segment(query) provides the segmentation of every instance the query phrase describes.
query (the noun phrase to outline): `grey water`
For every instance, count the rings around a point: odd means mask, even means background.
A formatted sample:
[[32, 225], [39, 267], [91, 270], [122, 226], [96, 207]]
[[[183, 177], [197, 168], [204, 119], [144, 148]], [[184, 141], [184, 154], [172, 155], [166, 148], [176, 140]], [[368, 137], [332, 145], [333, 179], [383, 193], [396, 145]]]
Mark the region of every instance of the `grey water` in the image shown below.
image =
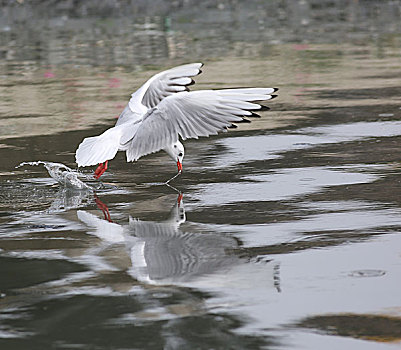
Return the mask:
[[[401, 184], [400, 173], [401, 123], [401, 1], [393, 1], [157, 1], [3, 1], [0, 11], [0, 349], [396, 349], [401, 345]], [[184, 173], [165, 184], [176, 172], [176, 166], [165, 154], [155, 154], [127, 164], [123, 154], [117, 155], [99, 182], [92, 177], [95, 166], [78, 170], [74, 160], [75, 150], [84, 137], [96, 135], [112, 126], [133, 91], [154, 74], [175, 65], [200, 61], [205, 64], [192, 89], [268, 86], [280, 88], [279, 95], [258, 118], [218, 136], [185, 141]]]

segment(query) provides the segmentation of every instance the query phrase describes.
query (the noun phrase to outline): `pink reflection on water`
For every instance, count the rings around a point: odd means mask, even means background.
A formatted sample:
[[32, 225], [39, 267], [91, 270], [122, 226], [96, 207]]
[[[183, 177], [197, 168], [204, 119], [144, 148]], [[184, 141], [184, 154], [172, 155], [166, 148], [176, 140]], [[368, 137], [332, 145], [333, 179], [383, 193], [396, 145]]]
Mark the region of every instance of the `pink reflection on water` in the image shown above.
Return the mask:
[[109, 78], [108, 84], [109, 88], [116, 88], [120, 87], [121, 80], [117, 78], [111, 78], [110, 80]]
[[294, 46], [293, 44], [293, 49], [298, 51], [305, 50], [309, 49], [309, 45], [307, 44], [295, 44]]
[[55, 74], [51, 71], [48, 71], [44, 72], [44, 77], [47, 78], [54, 78], [55, 76]]

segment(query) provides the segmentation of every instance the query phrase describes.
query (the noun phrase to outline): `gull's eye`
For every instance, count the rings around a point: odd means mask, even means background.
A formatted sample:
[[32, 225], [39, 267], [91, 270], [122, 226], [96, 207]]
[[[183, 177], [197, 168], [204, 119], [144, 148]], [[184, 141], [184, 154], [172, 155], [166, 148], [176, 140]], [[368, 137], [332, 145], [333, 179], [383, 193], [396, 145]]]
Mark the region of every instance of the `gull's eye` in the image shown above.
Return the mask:
[[177, 155], [181, 157], [182, 155], [183, 157], [183, 153], [181, 152]]
[[174, 145], [174, 148], [177, 148], [177, 145]]

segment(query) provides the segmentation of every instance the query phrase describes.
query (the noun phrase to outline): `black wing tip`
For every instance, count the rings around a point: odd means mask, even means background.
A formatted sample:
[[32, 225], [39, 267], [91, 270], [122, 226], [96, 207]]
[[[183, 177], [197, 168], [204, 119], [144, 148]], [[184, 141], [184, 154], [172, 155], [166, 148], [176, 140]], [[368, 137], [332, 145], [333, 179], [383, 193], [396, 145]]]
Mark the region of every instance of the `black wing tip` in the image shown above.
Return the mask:
[[204, 63], [202, 62], [198, 62], [200, 65], [198, 69], [198, 73], [195, 75], [198, 75], [204, 72], [203, 71], [201, 68], [204, 66]]
[[274, 91], [272, 92], [276, 92], [280, 89], [278, 88], [273, 88]]
[[[251, 123], [251, 121], [245, 118], [242, 118], [242, 120], [234, 122], [237, 123]], [[249, 117], [248, 115], [247, 117]]]
[[266, 111], [270, 110], [270, 107], [262, 105], [260, 105], [260, 107], [259, 111]]
[[256, 118], [260, 118], [262, 117], [258, 114], [253, 112], [251, 112], [252, 114], [247, 116], [247, 117]]
[[227, 129], [234, 129], [238, 128], [238, 126], [234, 124], [229, 125], [231, 126], [227, 126]]
[[270, 100], [274, 99], [279, 96], [277, 95], [271, 95], [271, 96]]

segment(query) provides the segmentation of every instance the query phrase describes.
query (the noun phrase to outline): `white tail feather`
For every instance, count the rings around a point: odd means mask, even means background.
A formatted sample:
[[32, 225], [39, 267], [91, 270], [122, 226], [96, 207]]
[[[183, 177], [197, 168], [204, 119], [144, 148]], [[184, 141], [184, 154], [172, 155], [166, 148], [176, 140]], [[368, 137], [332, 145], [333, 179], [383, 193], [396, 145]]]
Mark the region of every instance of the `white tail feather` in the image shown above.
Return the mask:
[[118, 126], [107, 130], [102, 134], [98, 136], [85, 138], [81, 143], [78, 148], [75, 155], [76, 161], [79, 167], [83, 166], [87, 166], [94, 165], [101, 163], [114, 158], [119, 149], [121, 136], [122, 136], [122, 128]]

